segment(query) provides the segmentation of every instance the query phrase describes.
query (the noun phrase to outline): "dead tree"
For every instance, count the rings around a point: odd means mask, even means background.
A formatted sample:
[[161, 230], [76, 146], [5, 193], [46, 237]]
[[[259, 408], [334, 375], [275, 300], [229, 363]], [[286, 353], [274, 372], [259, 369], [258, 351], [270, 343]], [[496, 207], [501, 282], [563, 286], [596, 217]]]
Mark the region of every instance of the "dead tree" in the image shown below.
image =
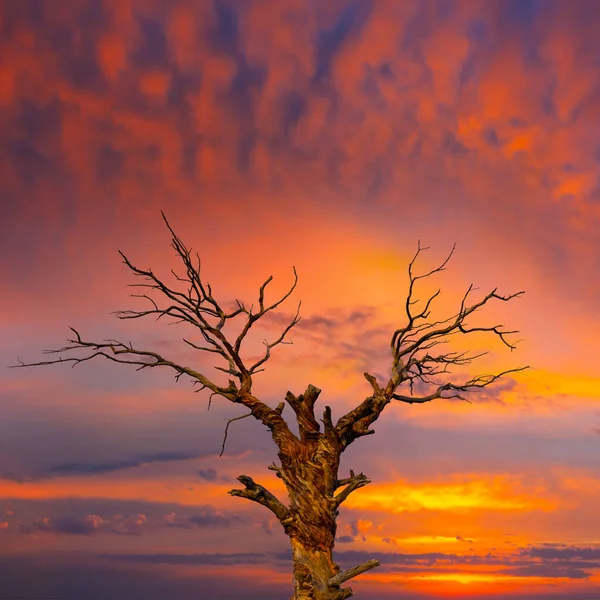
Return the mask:
[[[320, 423], [315, 414], [315, 405], [321, 390], [311, 384], [299, 396], [288, 390], [283, 401], [273, 408], [252, 393], [253, 376], [264, 368], [273, 348], [286, 342], [286, 337], [299, 320], [299, 308], [276, 340], [265, 343], [264, 355], [252, 364], [242, 358], [242, 347], [252, 327], [263, 317], [280, 306], [294, 291], [298, 278], [294, 267], [294, 282], [289, 291], [275, 302], [267, 303], [266, 292], [271, 276], [259, 288], [257, 309], [238, 300], [229, 312], [216, 300], [210, 284], [202, 280], [198, 252], [193, 256], [162, 215], [172, 237], [171, 245], [186, 268], [183, 278], [172, 271], [175, 279], [186, 284], [187, 290], [182, 292], [168, 286], [151, 270], [138, 268], [120, 251], [123, 262], [143, 282], [131, 286], [160, 292], [162, 304], [146, 293], [131, 295], [149, 301], [149, 309], [120, 311], [115, 314], [119, 319], [135, 319], [147, 316], [167, 317], [194, 327], [204, 341], [200, 345], [183, 337], [183, 342], [195, 350], [216, 355], [227, 365], [214, 367], [230, 376], [227, 386], [218, 385], [204, 373], [173, 361], [156, 352], [134, 348], [132, 344], [111, 339], [99, 342], [84, 340], [76, 329], [71, 328], [74, 336], [64, 348], [44, 352], [61, 355], [55, 359], [27, 364], [20, 361], [15, 367], [35, 366], [70, 362], [73, 366], [97, 357], [136, 366], [138, 370], [156, 367], [168, 367], [175, 371], [177, 380], [183, 375], [190, 377], [200, 390], [210, 390], [210, 397], [219, 396], [248, 410], [244, 416], [253, 416], [268, 428], [278, 449], [279, 465], [268, 466], [285, 484], [289, 498], [287, 504], [247, 475], [239, 475], [240, 488], [228, 493], [263, 505], [275, 515], [290, 539], [293, 556], [293, 600], [342, 600], [353, 595], [351, 587], [341, 587], [344, 582], [378, 565], [375, 559], [342, 572], [333, 557], [338, 509], [351, 493], [371, 482], [366, 475], [350, 471], [350, 477], [340, 479], [338, 472], [341, 453], [357, 439], [374, 433], [373, 425], [387, 405], [394, 401], [413, 404], [444, 398], [466, 399], [465, 394], [488, 386], [504, 375], [524, 370], [528, 367], [510, 369], [497, 374], [476, 376], [458, 383], [437, 380], [438, 376], [448, 374], [451, 367], [468, 365], [482, 354], [452, 352], [438, 353], [432, 350], [455, 334], [467, 335], [473, 332], [492, 332], [511, 350], [516, 347], [506, 337], [517, 332], [505, 330], [502, 325], [471, 327], [466, 324], [468, 317], [491, 300], [509, 301], [524, 292], [502, 296], [494, 289], [477, 302], [468, 303], [474, 288], [470, 286], [464, 295], [457, 312], [444, 320], [429, 321], [431, 304], [441, 291], [434, 293], [419, 310], [415, 308], [414, 288], [417, 281], [444, 270], [454, 251], [454, 247], [442, 264], [421, 276], [413, 273], [414, 262], [424, 249], [420, 245], [408, 267], [409, 287], [404, 307], [407, 324], [393, 332], [391, 340], [391, 375], [387, 381], [379, 381], [372, 374], [363, 373], [372, 391], [361, 403], [334, 423], [331, 408], [326, 405]], [[298, 436], [292, 432], [282, 414], [285, 404], [291, 407], [298, 425]], [[237, 337], [224, 335], [224, 326], [236, 319], [242, 324]], [[414, 395], [414, 383], [431, 391], [422, 395]], [[70, 351], [86, 351], [84, 356], [63, 356]]]

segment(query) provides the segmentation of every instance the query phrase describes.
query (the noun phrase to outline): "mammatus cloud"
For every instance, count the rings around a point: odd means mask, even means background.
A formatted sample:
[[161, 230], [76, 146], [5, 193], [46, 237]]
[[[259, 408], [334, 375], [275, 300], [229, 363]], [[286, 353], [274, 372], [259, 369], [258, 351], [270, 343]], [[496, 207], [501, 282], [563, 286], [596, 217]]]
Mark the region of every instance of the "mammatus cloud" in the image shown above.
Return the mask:
[[[586, 223], [598, 219], [598, 142], [588, 133], [596, 105], [595, 28], [599, 15], [584, 2], [536, 5], [523, 11], [509, 2], [433, 4], [341, 1], [327, 9], [300, 2], [246, 2], [241, 5], [218, 1], [193, 5], [177, 1], [161, 8], [130, 0], [120, 8], [109, 2], [72, 2], [61, 14], [41, 3], [34, 14], [14, 1], [2, 4], [3, 54], [1, 111], [6, 143], [3, 150], [2, 196], [25, 201], [34, 194], [40, 204], [35, 219], [47, 218], [66, 231], [78, 220], [108, 222], [122, 199], [134, 211], [163, 204], [166, 197], [180, 208], [191, 194], [206, 211], [212, 210], [210, 196], [232, 197], [244, 191], [250, 208], [267, 195], [288, 211], [298, 195], [337, 203], [342, 211], [370, 212], [367, 205], [380, 207], [383, 220], [392, 206], [409, 216], [435, 214], [437, 218], [470, 214], [473, 219], [488, 217], [501, 232], [514, 225], [515, 243], [527, 246], [527, 234], [537, 240], [552, 228], [554, 240], [541, 251], [545, 261], [572, 267], [594, 243]], [[5, 221], [11, 247], [25, 226], [22, 213], [11, 208]], [[577, 244], [570, 230], [556, 226], [571, 218], [580, 230]], [[570, 243], [570, 256], [560, 250]], [[86, 198], [85, 208], [75, 198]]]

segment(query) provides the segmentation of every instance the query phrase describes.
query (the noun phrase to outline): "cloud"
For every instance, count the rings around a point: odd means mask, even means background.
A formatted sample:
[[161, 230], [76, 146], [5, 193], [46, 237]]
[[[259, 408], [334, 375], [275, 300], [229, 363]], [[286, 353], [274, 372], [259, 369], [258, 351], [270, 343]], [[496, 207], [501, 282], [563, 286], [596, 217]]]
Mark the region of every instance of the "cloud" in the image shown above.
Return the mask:
[[210, 507], [199, 509], [198, 513], [188, 517], [179, 517], [173, 512], [167, 514], [161, 519], [149, 520], [145, 514], [136, 514], [126, 517], [119, 514], [106, 518], [91, 514], [83, 518], [68, 516], [49, 517], [35, 520], [29, 525], [18, 521], [0, 523], [0, 528], [8, 532], [16, 532], [26, 534], [42, 533], [53, 534], [78, 535], [84, 536], [99, 533], [113, 533], [123, 535], [142, 535], [148, 528], [155, 529], [166, 528], [189, 529], [224, 529], [246, 524], [251, 524], [255, 521], [248, 515], [229, 514], [218, 511]]
[[[495, 574], [499, 576], [540, 577], [551, 579], [559, 578], [578, 579], [588, 579], [594, 571], [600, 569], [600, 561], [596, 560], [581, 564], [568, 558], [560, 562], [543, 559], [541, 563], [538, 556], [520, 553], [512, 554], [498, 554], [490, 552], [486, 554], [461, 554], [438, 552], [416, 553], [383, 552], [364, 550], [343, 550], [335, 553], [336, 559], [341, 565], [352, 565], [361, 563], [373, 558], [379, 560], [381, 564], [380, 571], [412, 573], [447, 573], [449, 565], [455, 568], [450, 572], [468, 572], [468, 567], [477, 567], [477, 573]], [[292, 558], [288, 552], [276, 554], [279, 561]], [[486, 571], [485, 567], [494, 567]]]
[[[449, 564], [466, 573], [469, 567], [477, 567], [477, 573], [494, 573], [500, 576], [541, 577], [548, 579], [564, 578], [571, 579], [588, 579], [591, 574], [590, 570], [600, 569], [600, 561], [595, 561], [580, 565], [567, 559], [559, 563], [553, 562], [540, 562], [533, 556], [524, 557], [523, 553], [511, 554], [457, 554], [437, 552], [419, 553], [403, 553], [347, 550], [336, 552], [336, 560], [345, 565], [361, 563], [373, 557], [381, 562], [380, 571], [385, 572], [424, 573], [447, 572]], [[186, 565], [255, 564], [270, 564], [275, 559], [287, 564], [291, 559], [291, 553], [286, 551], [271, 555], [267, 553], [199, 554], [133, 554], [103, 555], [104, 558], [135, 563]], [[349, 543], [353, 539], [349, 536], [342, 536], [336, 541], [341, 544]], [[486, 570], [485, 566], [494, 568]]]
[[250, 553], [216, 554], [205, 553], [193, 554], [111, 554], [101, 555], [102, 558], [118, 561], [124, 561], [132, 563], [152, 564], [185, 565], [185, 566], [208, 565], [214, 566], [219, 565], [254, 565], [267, 563], [268, 559], [267, 555], [260, 553]]
[[28, 534], [44, 533], [50, 534], [86, 536], [101, 532], [107, 532], [125, 535], [141, 535], [147, 520], [145, 515], [139, 514], [128, 517], [117, 515], [110, 519], [105, 520], [97, 515], [91, 514], [82, 519], [70, 516], [62, 516], [35, 520], [30, 526], [17, 521], [12, 528], [19, 533]]
[[[332, 365], [337, 365], [345, 370], [352, 370], [360, 374], [365, 370], [372, 368], [374, 364], [385, 364], [389, 351], [389, 340], [395, 328], [389, 324], [380, 324], [381, 316], [373, 306], [358, 306], [333, 309], [314, 314], [303, 315], [291, 334], [299, 348], [300, 360], [321, 363], [324, 351]], [[281, 331], [293, 318], [293, 313], [279, 312], [273, 314], [265, 325], [275, 331]]]
[[136, 514], [136, 515], [125, 517], [121, 515], [117, 515], [111, 520], [110, 529], [113, 533], [124, 535], [142, 535], [144, 532], [147, 525], [147, 517], [143, 514]]
[[[0, 574], [3, 584], [3, 594], [9, 598], [26, 597], [38, 598], [47, 597], [50, 589], [53, 597], [69, 600], [115, 598], [127, 598], [131, 600], [184, 600], [195, 597], [200, 589], [210, 597], [219, 597], [225, 600], [233, 600], [242, 596], [252, 600], [275, 599], [289, 593], [289, 583], [269, 580], [263, 572], [255, 573], [256, 565], [248, 562], [248, 570], [244, 569], [243, 557], [238, 558], [238, 577], [226, 579], [210, 570], [215, 564], [209, 564], [203, 572], [182, 578], [162, 569], [157, 569], [151, 559], [147, 561], [129, 562], [124, 570], [117, 557], [109, 554], [106, 558], [91, 556], [75, 556], [71, 553], [57, 553], [53, 555], [40, 554], [3, 557], [0, 563]], [[31, 573], [35, 573], [37, 577], [31, 577]], [[170, 567], [178, 566], [175, 562]]]
[[132, 458], [114, 462], [96, 463], [86, 463], [70, 462], [52, 466], [46, 468], [40, 477], [78, 476], [83, 475], [93, 475], [138, 467], [147, 464], [159, 462], [184, 461], [196, 459], [204, 455], [193, 454], [182, 452], [160, 452], [156, 453], [143, 455], [137, 455]]
[[474, 540], [469, 539], [459, 535], [455, 536], [455, 538], [456, 540], [461, 542], [468, 543], [472, 544]]
[[[446, 565], [467, 566], [486, 566], [503, 567], [489, 572], [507, 576], [555, 578], [584, 579], [590, 577], [592, 571], [600, 568], [600, 562], [589, 562], [583, 565], [572, 563], [568, 560], [560, 563], [552, 562], [546, 562], [540, 563], [531, 557], [531, 561], [523, 561], [520, 554], [514, 555], [497, 555], [490, 553], [483, 555], [471, 554], [465, 555], [463, 554], [433, 553], [411, 554], [389, 553], [371, 553], [376, 558], [381, 561], [383, 565], [394, 570], [394, 565], [400, 565], [411, 568], [405, 570], [412, 571], [419, 570], [424, 567], [435, 571], [437, 567], [442, 568]], [[351, 562], [355, 560], [366, 560], [368, 552], [358, 551], [346, 551], [339, 554], [339, 559]], [[585, 572], [580, 566], [589, 569]]]
[[[2, 106], [8, 142], [4, 151], [3, 192], [23, 199], [31, 188], [39, 192], [40, 209], [34, 219], [48, 218], [62, 228], [52, 210], [55, 206], [73, 219], [109, 218], [121, 197], [137, 208], [142, 199], [156, 207], [167, 193], [179, 207], [195, 188], [220, 194], [276, 195], [280, 206], [291, 207], [293, 192], [333, 191], [340, 205], [363, 215], [368, 209], [361, 199], [370, 198], [384, 222], [390, 218], [389, 206], [411, 216], [438, 211], [439, 218], [464, 212], [492, 214], [524, 243], [527, 232], [539, 236], [566, 215], [578, 219], [593, 205], [598, 186], [595, 156], [598, 147], [587, 126], [593, 114], [598, 75], [584, 47], [595, 45], [593, 31], [599, 14], [570, 5], [520, 12], [495, 3], [478, 6], [461, 3], [445, 10], [424, 7], [419, 3], [336, 2], [328, 9], [315, 9], [296, 1], [281, 9], [276, 2], [192, 5], [177, 1], [167, 6], [152, 5], [140, 11], [103, 2], [69, 3], [69, 11], [56, 13], [43, 6], [36, 15], [3, 6], [5, 27]], [[514, 210], [505, 209], [514, 189], [530, 196], [529, 205], [515, 201]], [[24, 221], [12, 210], [8, 220], [20, 227], [7, 229], [11, 246]], [[534, 223], [546, 195], [556, 201], [544, 214], [544, 223]], [[560, 228], [552, 245], [561, 246], [572, 236]], [[591, 240], [586, 233], [580, 248], [572, 251], [578, 255]], [[74, 198], [88, 198], [84, 211]], [[86, 36], [77, 36], [75, 25], [85, 28]], [[109, 198], [100, 206], [97, 197]]]
[[357, 519], [349, 522], [346, 528], [350, 535], [351, 539], [355, 540], [358, 536], [364, 541], [366, 541], [366, 533], [371, 530], [373, 523], [370, 521], [361, 519]]
[[[97, 534], [140, 535], [165, 529], [202, 530], [227, 529], [252, 526], [266, 527], [266, 520], [249, 513], [241, 513], [220, 510], [210, 505], [188, 507], [174, 504], [142, 502], [125, 502], [91, 499], [76, 502], [72, 500], [36, 502], [26, 501], [12, 501], [15, 511], [4, 512], [4, 522], [0, 523], [0, 529], [3, 533], [68, 535], [87, 536]], [[40, 512], [50, 516], [38, 517]], [[165, 513], [165, 509], [173, 510]], [[91, 509], [97, 512], [87, 512]]]
[[[264, 570], [265, 557], [260, 553], [224, 557], [196, 555], [181, 555], [169, 557], [120, 554], [90, 555], [75, 557], [71, 554], [58, 554], [51, 556], [44, 554], [9, 556], [0, 561], [0, 576], [3, 582], [3, 591], [9, 597], [43, 597], [50, 588], [55, 596], [67, 600], [113, 598], [127, 598], [133, 600], [162, 600], [167, 597], [176, 600], [183, 600], [197, 595], [197, 590], [202, 589], [204, 594], [230, 600], [243, 596], [252, 600], [274, 600], [291, 593], [288, 570], [285, 578], [274, 572]], [[378, 596], [403, 600], [430, 598], [430, 594], [405, 588], [408, 581], [402, 586], [387, 582], [374, 588]], [[526, 594], [497, 594], [500, 600], [549, 599], [548, 591], [545, 587], [540, 593], [530, 592]], [[569, 592], [569, 600], [596, 600], [598, 590], [591, 585], [587, 591]], [[221, 572], [214, 573], [214, 567], [234, 565], [239, 569], [236, 578], [223, 578]], [[156, 567], [161, 564], [171, 569], [188, 565], [197, 569], [184, 575]], [[369, 589], [363, 581], [364, 593]], [[561, 597], [560, 588], [555, 595]], [[37, 574], [35, 578], [30, 577], [32, 572]]]
[[586, 579], [591, 576], [591, 572], [586, 572], [581, 569], [575, 569], [567, 566], [530, 564], [525, 566], [507, 569], [503, 572], [509, 575], [515, 575], [525, 577], [561, 578], [574, 579]]
[[249, 524], [253, 520], [247, 515], [229, 514], [216, 510], [211, 507], [205, 509], [201, 509], [191, 516], [183, 518], [179, 517], [174, 513], [170, 513], [165, 516], [165, 527], [180, 528], [180, 529], [209, 528], [228, 528], [242, 524]]
[[21, 532], [28, 533], [40, 532], [73, 535], [89, 535], [98, 530], [103, 523], [102, 519], [96, 515], [90, 515], [82, 520], [71, 517], [61, 517], [54, 519], [46, 518], [35, 522], [29, 527], [23, 526], [19, 527]]
[[207, 468], [209, 469], [202, 469], [198, 470], [198, 474], [200, 478], [206, 481], [215, 481], [217, 477], [217, 471], [211, 468]]
[[350, 535], [341, 535], [343, 536], [336, 537], [336, 542], [342, 544], [350, 543], [354, 542], [354, 537]]
[[536, 546], [522, 550], [522, 554], [529, 557], [549, 560], [560, 559], [564, 559], [568, 560], [576, 558], [594, 561], [600, 561], [600, 548], [590, 547], [584, 548], [573, 546], [546, 545], [544, 546]]

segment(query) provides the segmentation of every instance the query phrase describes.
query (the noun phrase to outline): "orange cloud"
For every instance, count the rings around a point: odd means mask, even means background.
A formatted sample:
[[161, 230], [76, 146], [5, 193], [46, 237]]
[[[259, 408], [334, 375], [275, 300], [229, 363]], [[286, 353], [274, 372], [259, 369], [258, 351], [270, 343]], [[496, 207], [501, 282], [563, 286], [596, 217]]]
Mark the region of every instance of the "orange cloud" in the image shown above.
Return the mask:
[[355, 509], [371, 507], [391, 513], [412, 512], [421, 510], [442, 511], [451, 511], [495, 510], [504, 511], [555, 510], [556, 505], [547, 498], [546, 490], [513, 490], [514, 483], [509, 476], [495, 476], [483, 479], [476, 479], [466, 482], [412, 485], [406, 482], [398, 482], [391, 484], [372, 484], [363, 494], [352, 496], [347, 503], [349, 508]]

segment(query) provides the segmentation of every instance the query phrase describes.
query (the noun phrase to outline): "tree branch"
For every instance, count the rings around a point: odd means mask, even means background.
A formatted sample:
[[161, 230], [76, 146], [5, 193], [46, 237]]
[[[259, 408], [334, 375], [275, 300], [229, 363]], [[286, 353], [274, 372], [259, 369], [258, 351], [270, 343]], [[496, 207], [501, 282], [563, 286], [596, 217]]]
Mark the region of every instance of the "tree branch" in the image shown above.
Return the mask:
[[[288, 291], [280, 298], [269, 305], [265, 305], [265, 289], [272, 280], [272, 275], [259, 288], [259, 311], [255, 314], [240, 301], [236, 300], [237, 309], [227, 313], [213, 295], [209, 282], [204, 283], [200, 275], [201, 263], [197, 252], [195, 262], [190, 251], [175, 233], [162, 212], [162, 217], [172, 236], [171, 245], [186, 268], [186, 277], [181, 277], [171, 270], [177, 281], [190, 284], [185, 293], [172, 289], [156, 276], [151, 269], [141, 269], [132, 264], [123, 252], [119, 251], [123, 261], [132, 272], [149, 283], [133, 284], [129, 287], [141, 287], [159, 291], [173, 303], [162, 309], [154, 299], [146, 294], [132, 294], [132, 296], [146, 299], [152, 304], [152, 308], [144, 311], [127, 310], [114, 313], [119, 319], [135, 319], [150, 315], [157, 315], [157, 320], [164, 316], [173, 317], [175, 323], [186, 322], [198, 329], [207, 345], [203, 347], [184, 338], [184, 342], [197, 350], [217, 354], [227, 362], [228, 368], [214, 367], [234, 376], [240, 381], [240, 389], [250, 393], [252, 384], [251, 375], [261, 371], [260, 367], [270, 358], [271, 349], [278, 345], [283, 344], [288, 333], [299, 321], [300, 303], [293, 319], [274, 342], [270, 343], [265, 341], [266, 351], [264, 356], [250, 367], [246, 366], [241, 356], [242, 344], [252, 326], [267, 313], [275, 309], [292, 294], [297, 285], [298, 276], [294, 266], [294, 282]], [[233, 320], [240, 315], [246, 315], [246, 320], [234, 342], [230, 342], [222, 331], [226, 323]]]
[[19, 364], [10, 366], [9, 368], [17, 368], [48, 365], [62, 363], [72, 363], [72, 367], [99, 356], [118, 363], [138, 366], [137, 370], [161, 366], [167, 366], [176, 371], [176, 379], [185, 374], [194, 379], [204, 387], [209, 389], [214, 393], [222, 396], [233, 402], [239, 402], [239, 391], [231, 380], [227, 388], [218, 386], [201, 373], [189, 367], [182, 366], [167, 359], [155, 352], [134, 349], [131, 343], [129, 345], [116, 340], [106, 340], [102, 342], [89, 342], [82, 339], [80, 333], [72, 327], [68, 327], [75, 335], [75, 339], [67, 339], [67, 346], [54, 350], [44, 350], [43, 354], [57, 354], [84, 349], [91, 349], [92, 353], [84, 357], [69, 356], [65, 358], [61, 357], [52, 360], [29, 363], [25, 363], [18, 359]]
[[[419, 245], [408, 267], [409, 283], [408, 293], [404, 305], [407, 321], [405, 326], [394, 331], [390, 344], [392, 355], [391, 376], [384, 389], [373, 375], [364, 373], [374, 392], [358, 406], [339, 419], [336, 425], [336, 431], [343, 448], [359, 437], [373, 433], [370, 427], [392, 399], [408, 403], [423, 403], [439, 398], [457, 398], [467, 401], [463, 393], [475, 391], [491, 384], [502, 376], [522, 371], [530, 367], [509, 369], [495, 375], [480, 375], [460, 384], [436, 381], [435, 377], [450, 372], [451, 366], [464, 366], [487, 353], [470, 354], [466, 352], [450, 352], [435, 354], [429, 351], [434, 347], [447, 342], [451, 336], [459, 334], [465, 335], [475, 332], [488, 332], [497, 336], [503, 344], [512, 350], [516, 347], [516, 343], [511, 343], [507, 336], [517, 333], [517, 330], [506, 330], [502, 325], [471, 327], [464, 322], [468, 317], [494, 299], [505, 302], [522, 295], [523, 291], [508, 295], [499, 294], [496, 287], [479, 301], [469, 304], [468, 300], [475, 287], [471, 284], [462, 298], [458, 312], [445, 319], [428, 321], [432, 304], [441, 292], [440, 288], [427, 299], [421, 311], [414, 307], [419, 301], [413, 298], [416, 282], [444, 270], [455, 250], [456, 244], [439, 266], [421, 275], [414, 275], [413, 268], [416, 260], [421, 252], [428, 249]], [[415, 382], [437, 386], [432, 392], [418, 397], [413, 394]], [[407, 393], [396, 393], [397, 388], [404, 383], [408, 387]]]
[[[159, 293], [167, 301], [163, 307], [156, 300], [146, 293], [130, 295], [148, 301], [152, 306], [147, 310], [126, 310], [113, 313], [120, 319], [136, 319], [154, 314], [158, 318], [169, 317], [176, 323], [186, 323], [195, 327], [202, 337], [202, 345], [183, 337], [183, 342], [196, 350], [217, 355], [226, 362], [227, 367], [217, 366], [213, 367], [232, 376], [227, 387], [219, 386], [204, 374], [170, 360], [155, 352], [137, 349], [118, 340], [84, 341], [76, 330], [71, 328], [75, 335], [64, 348], [44, 352], [58, 354], [85, 349], [91, 352], [87, 356], [59, 358], [52, 360], [29, 363], [20, 362], [15, 367], [36, 366], [70, 362], [73, 366], [100, 356], [118, 363], [137, 365], [138, 370], [150, 367], [167, 366], [176, 371], [176, 380], [185, 373], [201, 385], [198, 391], [209, 389], [212, 395], [220, 395], [233, 402], [240, 403], [250, 409], [252, 415], [269, 427], [275, 441], [280, 447], [296, 439], [277, 410], [270, 407], [252, 395], [252, 377], [270, 357], [271, 349], [280, 344], [286, 343], [286, 336], [299, 320], [299, 306], [293, 319], [274, 342], [265, 342], [266, 354], [256, 363], [247, 367], [241, 354], [242, 344], [251, 327], [266, 314], [275, 309], [292, 294], [297, 285], [298, 275], [294, 267], [294, 283], [283, 296], [270, 304], [265, 303], [265, 290], [273, 277], [268, 278], [259, 288], [259, 311], [254, 313], [237, 299], [235, 309], [226, 312], [214, 296], [210, 284], [202, 280], [200, 256], [195, 252], [196, 260], [192, 257], [192, 253], [176, 234], [161, 210], [162, 217], [171, 235], [171, 246], [185, 267], [185, 276], [179, 276], [175, 271], [170, 270], [177, 282], [183, 282], [188, 285], [184, 293], [165, 284], [151, 269], [143, 269], [134, 265], [123, 252], [119, 251], [124, 263], [132, 273], [144, 282], [128, 286], [149, 289]], [[225, 324], [245, 314], [246, 320], [235, 340], [231, 342], [224, 332]]]
[[252, 416], [252, 412], [239, 416], [227, 420], [227, 423], [225, 428], [224, 437], [221, 450], [219, 457], [222, 457], [224, 451], [228, 433], [228, 429], [230, 424], [235, 421], [241, 420], [250, 416]]
[[384, 393], [378, 385], [374, 376], [364, 373], [365, 377], [377, 391], [372, 395], [366, 398], [361, 404], [338, 419], [335, 427], [335, 431], [343, 450], [356, 439], [363, 436], [373, 434], [374, 430], [369, 428], [372, 424], [379, 416], [390, 400]]
[[371, 482], [362, 472], [357, 475], [350, 469], [350, 478], [338, 480], [337, 487], [346, 486], [343, 490], [334, 497], [335, 506], [338, 506], [347, 499], [350, 494], [355, 490], [365, 486]]
[[339, 586], [346, 581], [370, 569], [380, 566], [380, 562], [376, 559], [371, 559], [363, 563], [350, 569], [344, 571], [337, 574], [329, 580], [329, 586], [334, 588]]
[[[468, 392], [473, 391], [478, 388], [484, 388], [491, 384], [504, 375], [510, 373], [523, 371], [529, 368], [529, 366], [522, 367], [506, 370], [498, 374], [477, 376], [462, 384], [447, 383], [439, 386], [434, 392], [426, 396], [419, 397], [396, 394], [392, 394], [392, 398], [399, 401], [411, 404], [416, 403], [424, 403], [439, 398], [446, 399], [457, 398], [465, 401], [470, 402], [467, 398], [461, 395], [460, 392]], [[448, 395], [441, 395], [446, 391], [453, 391], [453, 393]]]
[[236, 496], [248, 499], [258, 503], [266, 507], [274, 513], [280, 522], [284, 521], [289, 515], [289, 509], [282, 503], [270, 492], [265, 488], [255, 482], [252, 478], [245, 475], [241, 475], [236, 478], [246, 487], [242, 490], [234, 489], [227, 492], [232, 496]]
[[[249, 368], [249, 373], [252, 374], [259, 372], [259, 367], [265, 363], [270, 357], [272, 348], [280, 344], [292, 344], [292, 341], [286, 342], [285, 338], [288, 333], [300, 320], [299, 313], [301, 305], [301, 302], [299, 302], [297, 310], [292, 320], [284, 329], [280, 336], [275, 341], [270, 343], [266, 340], [263, 341], [266, 348], [265, 355]], [[265, 314], [271, 307], [261, 314]], [[294, 272], [295, 274], [295, 267]]]
[[304, 393], [297, 397], [289, 390], [285, 397], [286, 402], [291, 406], [295, 413], [299, 428], [300, 435], [302, 441], [309, 439], [315, 439], [320, 434], [320, 427], [314, 415], [314, 405], [321, 391], [321, 390], [310, 384]]

